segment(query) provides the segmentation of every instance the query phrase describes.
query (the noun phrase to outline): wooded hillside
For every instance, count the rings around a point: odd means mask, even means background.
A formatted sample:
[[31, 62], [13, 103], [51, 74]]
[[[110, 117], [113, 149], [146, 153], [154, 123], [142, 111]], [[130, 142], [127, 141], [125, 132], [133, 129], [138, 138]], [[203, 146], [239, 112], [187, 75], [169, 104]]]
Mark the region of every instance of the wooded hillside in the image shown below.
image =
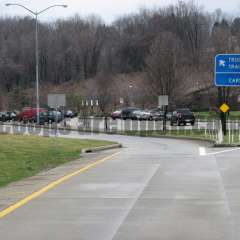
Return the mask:
[[[170, 95], [172, 104], [176, 105], [188, 98], [188, 104], [193, 104], [196, 99], [196, 93], [207, 92], [213, 85], [214, 56], [218, 53], [240, 53], [240, 18], [229, 20], [224, 18], [224, 14], [219, 10], [211, 14], [206, 12], [195, 4], [179, 2], [177, 5], [155, 10], [142, 9], [138, 14], [126, 16], [118, 19], [110, 25], [106, 25], [99, 17], [92, 17], [85, 19], [77, 16], [64, 20], [59, 20], [53, 23], [40, 23], [40, 74], [41, 100], [44, 105], [46, 93], [56, 90], [56, 86], [64, 86], [60, 91], [65, 91], [69, 94], [73, 93], [83, 99], [88, 98], [101, 98], [108, 96], [102, 103], [113, 106], [118, 105], [119, 97], [124, 97], [129, 102], [129, 97], [137, 105], [156, 105], [156, 96], [163, 94]], [[34, 104], [35, 94], [34, 89], [35, 85], [34, 20], [29, 17], [24, 18], [0, 18], [0, 76], [1, 108], [19, 109], [24, 106]], [[215, 96], [211, 93], [208, 100], [203, 102], [204, 107], [215, 104]]]

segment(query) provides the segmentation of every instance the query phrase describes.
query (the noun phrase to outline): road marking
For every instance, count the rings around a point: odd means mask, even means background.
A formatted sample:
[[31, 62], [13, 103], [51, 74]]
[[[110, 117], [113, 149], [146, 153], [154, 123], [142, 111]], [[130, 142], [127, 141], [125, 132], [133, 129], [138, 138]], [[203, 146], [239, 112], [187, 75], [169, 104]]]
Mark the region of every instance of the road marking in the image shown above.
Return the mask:
[[120, 154], [120, 151], [109, 156], [99, 160], [80, 169], [61, 178], [53, 182], [39, 190], [35, 192], [23, 199], [9, 207], [0, 212], [0, 219], [8, 215], [19, 208], [36, 198], [54, 188], [73, 177], [82, 173], [94, 167], [111, 159], [119, 154]]
[[206, 155], [206, 151], [205, 147], [199, 147], [199, 155], [201, 156], [205, 156]]
[[231, 152], [240, 150], [240, 148], [236, 148], [227, 150], [219, 151], [217, 152], [207, 153], [205, 148], [203, 147], [199, 147], [199, 155], [202, 156], [208, 156], [221, 154]]

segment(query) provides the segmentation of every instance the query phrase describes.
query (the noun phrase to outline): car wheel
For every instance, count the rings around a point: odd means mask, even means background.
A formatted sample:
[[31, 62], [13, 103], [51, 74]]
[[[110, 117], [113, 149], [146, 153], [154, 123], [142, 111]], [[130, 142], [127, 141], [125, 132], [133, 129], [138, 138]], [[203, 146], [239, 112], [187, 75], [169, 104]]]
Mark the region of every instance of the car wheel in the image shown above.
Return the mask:
[[26, 124], [28, 123], [28, 120], [25, 118], [23, 118], [23, 123]]

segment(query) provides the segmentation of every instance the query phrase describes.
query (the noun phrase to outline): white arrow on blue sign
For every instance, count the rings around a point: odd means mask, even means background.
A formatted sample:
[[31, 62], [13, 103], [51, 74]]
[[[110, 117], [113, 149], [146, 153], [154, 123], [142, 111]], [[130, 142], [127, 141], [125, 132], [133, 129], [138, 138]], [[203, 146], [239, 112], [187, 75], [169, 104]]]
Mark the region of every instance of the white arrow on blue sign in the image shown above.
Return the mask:
[[238, 54], [220, 54], [215, 57], [215, 85], [218, 86], [240, 86], [240, 55]]

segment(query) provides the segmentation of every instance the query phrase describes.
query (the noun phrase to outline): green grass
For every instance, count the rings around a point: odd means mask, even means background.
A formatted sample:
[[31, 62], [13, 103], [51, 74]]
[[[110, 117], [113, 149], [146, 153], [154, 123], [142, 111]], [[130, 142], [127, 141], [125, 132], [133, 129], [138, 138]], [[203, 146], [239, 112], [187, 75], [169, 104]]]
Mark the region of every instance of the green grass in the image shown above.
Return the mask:
[[[206, 120], [220, 119], [219, 118], [219, 114], [218, 114], [215, 112], [196, 112], [194, 113], [197, 119]], [[230, 120], [240, 120], [240, 111], [233, 111], [229, 113], [228, 118]]]
[[229, 132], [228, 131], [226, 136], [224, 136], [224, 142], [222, 143], [227, 144], [235, 144], [240, 145], [239, 131], [233, 131], [235, 132], [231, 132], [231, 136], [229, 136]]
[[230, 112], [229, 118], [232, 119], [236, 120], [240, 120], [240, 111], [232, 111], [234, 112]]
[[169, 130], [165, 132], [161, 131], [128, 131], [120, 133], [120, 134], [132, 136], [151, 137], [165, 137], [163, 136], [172, 137], [189, 137], [199, 139], [211, 140], [212, 137], [208, 131], [206, 135], [204, 130], [178, 130], [180, 131], [174, 130]]
[[[167, 137], [192, 138], [198, 140], [205, 140], [216, 141], [217, 134], [218, 133], [213, 131], [197, 130], [182, 130], [176, 131], [178, 130], [173, 130], [169, 131], [169, 130], [165, 132], [161, 131], [134, 131], [118, 132], [118, 134], [133, 136], [150, 137]], [[231, 136], [229, 139], [229, 132], [227, 132], [227, 134], [224, 138], [223, 144], [240, 145], [239, 132], [240, 131], [234, 131], [236, 132], [231, 132]]]
[[12, 135], [0, 135], [0, 186], [3, 186], [11, 182], [17, 181], [24, 178], [36, 175], [40, 171], [53, 168], [57, 166], [79, 158], [81, 149], [113, 144], [113, 142], [102, 141], [88, 140], [82, 140], [55, 138], [46, 138], [34, 136]]
[[194, 113], [197, 119], [203, 119], [201, 120], [208, 119], [218, 119], [219, 117], [219, 115], [215, 112], [198, 112]]

